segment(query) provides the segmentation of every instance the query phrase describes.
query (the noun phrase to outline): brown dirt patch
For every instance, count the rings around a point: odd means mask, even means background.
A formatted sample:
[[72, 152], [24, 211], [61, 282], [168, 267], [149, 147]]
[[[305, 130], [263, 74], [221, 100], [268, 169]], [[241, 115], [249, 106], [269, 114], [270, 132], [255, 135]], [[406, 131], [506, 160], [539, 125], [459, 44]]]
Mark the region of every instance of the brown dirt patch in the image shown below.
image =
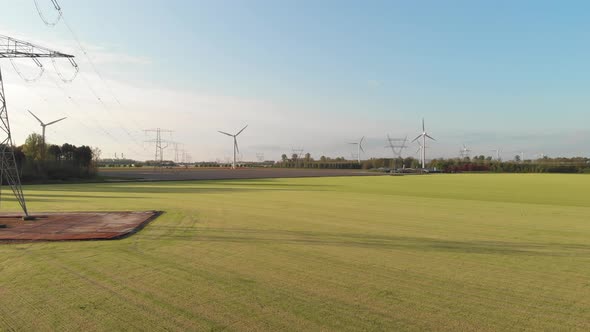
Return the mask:
[[89, 240], [109, 240], [118, 239], [129, 236], [137, 232], [152, 220], [162, 213], [156, 211], [141, 211], [137, 212], [77, 212], [55, 213], [39, 213], [33, 214], [38, 219], [31, 221], [23, 221], [21, 215], [13, 214], [0, 214], [0, 225], [5, 225], [5, 228], [0, 228], [0, 243], [13, 242], [46, 241]]

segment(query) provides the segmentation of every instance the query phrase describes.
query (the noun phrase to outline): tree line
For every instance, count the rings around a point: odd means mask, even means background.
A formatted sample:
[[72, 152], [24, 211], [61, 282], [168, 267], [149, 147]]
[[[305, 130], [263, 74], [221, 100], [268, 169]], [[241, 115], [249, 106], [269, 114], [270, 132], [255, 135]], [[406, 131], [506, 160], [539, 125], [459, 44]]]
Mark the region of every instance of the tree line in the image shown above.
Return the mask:
[[562, 157], [558, 158], [545, 157], [532, 160], [521, 160], [519, 156], [515, 156], [514, 160], [505, 161], [495, 160], [491, 157], [482, 155], [471, 158], [467, 157], [463, 158], [439, 159], [432, 160], [429, 164], [430, 168], [435, 168], [441, 171], [453, 173], [460, 172], [489, 172], [526, 173], [590, 173], [590, 158], [579, 157], [567, 158]]
[[394, 159], [388, 158], [373, 158], [359, 162], [355, 160], [348, 160], [343, 157], [333, 157], [322, 156], [318, 159], [314, 159], [309, 152], [301, 156], [293, 153], [290, 157], [285, 154], [282, 155], [280, 160], [275, 163], [273, 167], [286, 168], [305, 168], [328, 169], [373, 169], [386, 168], [388, 169], [403, 168], [405, 164], [405, 168], [416, 168], [420, 165], [419, 160], [411, 157]]
[[97, 172], [95, 161], [100, 156], [100, 150], [83, 145], [77, 146], [67, 143], [61, 145], [49, 144], [45, 144], [41, 135], [34, 133], [28, 136], [24, 144], [14, 148], [15, 159], [23, 182], [37, 182], [51, 180], [85, 179], [95, 177]]
[[[497, 172], [520, 173], [590, 173], [590, 158], [579, 157], [569, 158], [555, 158], [545, 157], [533, 160], [520, 160], [520, 156], [515, 156], [514, 160], [506, 161], [495, 160], [490, 156], [480, 156], [457, 158], [440, 158], [429, 161], [426, 165], [426, 169], [449, 173], [466, 172]], [[419, 169], [421, 166], [420, 160], [412, 157], [400, 158], [373, 158], [359, 162], [348, 160], [343, 157], [334, 158], [323, 156], [315, 160], [308, 152], [305, 156], [283, 154], [280, 160], [275, 163], [273, 167], [288, 168], [314, 168], [337, 169], [381, 169], [386, 171]]]

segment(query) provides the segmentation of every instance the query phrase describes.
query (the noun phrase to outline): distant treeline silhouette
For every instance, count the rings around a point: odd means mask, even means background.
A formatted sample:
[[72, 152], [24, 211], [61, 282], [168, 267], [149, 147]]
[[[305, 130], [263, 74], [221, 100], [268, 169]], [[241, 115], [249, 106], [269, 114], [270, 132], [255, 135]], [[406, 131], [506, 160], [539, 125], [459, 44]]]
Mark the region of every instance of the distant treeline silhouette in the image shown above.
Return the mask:
[[95, 177], [97, 173], [94, 161], [101, 152], [97, 149], [93, 149], [88, 146], [77, 146], [67, 143], [62, 144], [61, 146], [52, 144], [44, 145], [42, 136], [37, 134], [32, 134], [26, 139], [25, 144], [14, 148], [14, 152], [17, 165], [22, 182], [42, 182], [50, 180], [86, 179]]
[[[495, 160], [490, 156], [483, 156], [468, 157], [462, 158], [434, 159], [428, 162], [426, 166], [429, 170], [435, 170], [448, 173], [469, 172], [544, 173], [590, 173], [590, 158], [577, 157], [573, 158], [551, 158], [547, 157], [531, 160], [521, 160], [517, 155], [514, 160], [506, 161]], [[348, 169], [378, 169], [389, 170], [416, 169], [420, 167], [420, 161], [412, 157], [394, 159], [390, 158], [372, 158], [361, 162], [349, 160], [342, 157], [332, 158], [323, 156], [316, 160], [309, 153], [303, 156], [293, 155], [289, 157], [283, 153], [281, 160], [275, 163], [273, 167], [293, 168]]]

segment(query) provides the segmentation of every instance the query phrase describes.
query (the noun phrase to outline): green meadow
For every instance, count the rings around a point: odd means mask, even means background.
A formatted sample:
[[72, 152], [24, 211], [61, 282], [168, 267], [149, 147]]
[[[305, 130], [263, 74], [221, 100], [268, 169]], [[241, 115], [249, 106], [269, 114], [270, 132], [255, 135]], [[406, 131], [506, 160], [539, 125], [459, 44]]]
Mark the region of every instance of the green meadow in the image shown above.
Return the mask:
[[[116, 183], [28, 186], [24, 188], [31, 211], [161, 210], [166, 212], [137, 234], [123, 240], [0, 245], [0, 330], [66, 330], [321, 331], [413, 331], [590, 330], [590, 175], [513, 174], [394, 176], [137, 183]], [[2, 211], [17, 211], [17, 205], [4, 188]]]

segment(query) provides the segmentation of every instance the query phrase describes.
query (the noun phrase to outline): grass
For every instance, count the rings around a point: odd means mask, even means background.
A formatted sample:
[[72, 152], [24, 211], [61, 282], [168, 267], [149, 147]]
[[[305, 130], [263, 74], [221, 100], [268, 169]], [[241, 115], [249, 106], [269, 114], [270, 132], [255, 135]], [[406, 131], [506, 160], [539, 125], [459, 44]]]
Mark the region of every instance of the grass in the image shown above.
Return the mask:
[[[32, 211], [165, 209], [166, 213], [135, 236], [119, 241], [10, 244], [0, 246], [0, 330], [287, 330], [298, 331], [323, 330], [389, 330], [493, 331], [504, 330], [590, 330], [590, 175], [493, 175], [489, 174], [388, 177], [359, 177], [144, 183], [108, 183], [25, 187]], [[15, 202], [9, 200], [1, 209], [16, 211]]]

